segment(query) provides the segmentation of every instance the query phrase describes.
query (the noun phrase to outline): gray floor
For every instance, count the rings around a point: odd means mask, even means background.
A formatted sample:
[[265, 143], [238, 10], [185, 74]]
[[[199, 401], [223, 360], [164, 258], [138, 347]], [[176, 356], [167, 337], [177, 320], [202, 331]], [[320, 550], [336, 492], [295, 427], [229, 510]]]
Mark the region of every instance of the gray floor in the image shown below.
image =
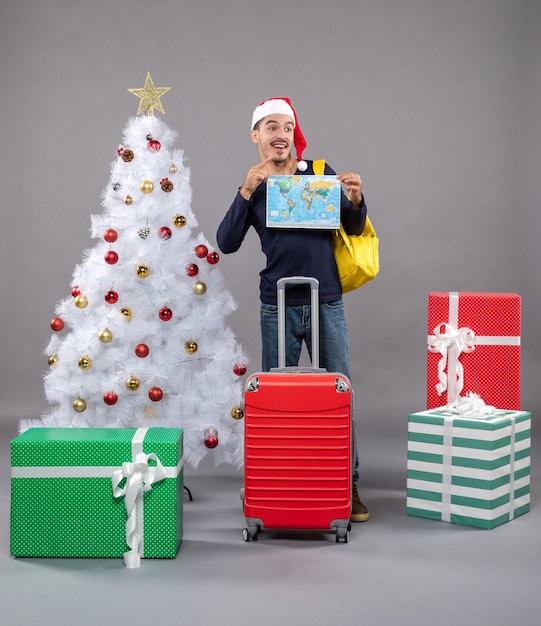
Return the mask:
[[489, 532], [405, 516], [405, 442], [390, 439], [381, 433], [365, 434], [361, 467], [363, 476], [361, 492], [373, 515], [368, 523], [354, 525], [347, 544], [336, 544], [333, 535], [264, 531], [257, 542], [244, 543], [241, 536], [244, 521], [239, 494], [243, 475], [228, 468], [222, 470], [206, 465], [196, 472], [188, 469], [186, 482], [193, 492], [194, 502], [185, 502], [184, 539], [176, 560], [144, 560], [140, 569], [128, 571], [118, 559], [12, 559], [9, 555], [9, 442], [16, 434], [15, 424], [0, 426], [0, 611], [2, 626], [50, 624], [57, 626], [116, 625], [243, 625], [307, 624], [314, 626], [334, 624], [397, 625], [539, 625], [541, 621], [541, 552], [540, 463], [536, 460], [539, 441], [533, 444], [532, 512]]

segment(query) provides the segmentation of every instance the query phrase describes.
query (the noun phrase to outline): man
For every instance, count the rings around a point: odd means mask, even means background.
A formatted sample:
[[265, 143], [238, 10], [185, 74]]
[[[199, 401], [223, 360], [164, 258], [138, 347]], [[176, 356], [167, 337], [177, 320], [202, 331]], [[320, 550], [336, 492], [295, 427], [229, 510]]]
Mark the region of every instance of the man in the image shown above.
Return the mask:
[[[278, 365], [277, 298], [276, 282], [281, 276], [314, 276], [319, 281], [320, 319], [320, 366], [330, 371], [339, 372], [350, 378], [348, 340], [341, 286], [334, 257], [331, 231], [320, 229], [292, 229], [270, 228], [266, 226], [266, 180], [272, 175], [314, 174], [312, 161], [303, 161], [302, 156], [306, 143], [299, 126], [296, 113], [288, 98], [272, 98], [262, 102], [252, 113], [251, 137], [259, 152], [260, 162], [249, 169], [229, 210], [218, 228], [217, 243], [223, 253], [233, 253], [239, 249], [249, 228], [253, 226], [258, 234], [268, 262], [260, 274], [262, 357], [262, 370], [267, 371]], [[286, 324], [286, 366], [297, 366], [304, 340], [311, 355], [310, 308], [310, 295], [308, 286], [294, 285], [287, 289]], [[361, 177], [351, 171], [336, 175], [347, 194], [341, 193], [340, 217], [347, 234], [358, 235], [363, 232], [366, 216]], [[369, 517], [368, 510], [359, 498], [356, 483], [358, 476], [356, 458], [353, 488], [353, 499], [351, 521], [366, 521]], [[337, 174], [330, 166], [325, 165], [325, 175]], [[296, 149], [297, 159], [290, 154], [294, 145]]]

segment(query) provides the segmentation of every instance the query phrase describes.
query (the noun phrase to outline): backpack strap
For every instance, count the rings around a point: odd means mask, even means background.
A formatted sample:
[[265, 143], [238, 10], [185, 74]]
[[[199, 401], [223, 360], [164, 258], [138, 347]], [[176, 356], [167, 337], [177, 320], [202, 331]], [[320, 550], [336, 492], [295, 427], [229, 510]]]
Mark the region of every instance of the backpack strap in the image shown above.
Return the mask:
[[325, 161], [326, 160], [322, 159], [321, 160], [317, 160], [313, 161], [313, 170], [315, 175], [319, 175], [320, 176], [324, 175], [325, 167]]

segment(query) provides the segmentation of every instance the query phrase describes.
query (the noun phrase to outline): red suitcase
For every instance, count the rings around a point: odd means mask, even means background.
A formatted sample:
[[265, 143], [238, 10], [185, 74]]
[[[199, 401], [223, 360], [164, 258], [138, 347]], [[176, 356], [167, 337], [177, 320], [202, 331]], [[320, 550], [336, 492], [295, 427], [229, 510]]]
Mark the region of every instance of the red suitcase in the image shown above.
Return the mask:
[[[352, 394], [350, 382], [344, 375], [319, 368], [319, 321], [318, 282], [316, 278], [292, 277], [278, 280], [279, 367], [268, 372], [252, 374], [246, 381], [244, 397], [245, 442], [245, 469], [242, 496], [247, 527], [243, 532], [244, 541], [256, 540], [261, 529], [289, 529], [330, 531], [336, 533], [336, 541], [347, 541], [350, 524], [352, 480]], [[285, 287], [288, 283], [309, 283], [311, 288], [312, 332], [312, 367], [285, 367]]]

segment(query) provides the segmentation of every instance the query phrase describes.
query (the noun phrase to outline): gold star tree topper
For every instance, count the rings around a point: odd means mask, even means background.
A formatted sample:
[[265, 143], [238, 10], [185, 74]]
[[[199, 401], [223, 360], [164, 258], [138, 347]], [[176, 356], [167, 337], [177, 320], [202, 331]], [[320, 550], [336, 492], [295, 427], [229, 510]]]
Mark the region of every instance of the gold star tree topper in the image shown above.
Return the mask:
[[138, 116], [147, 109], [149, 117], [154, 115], [154, 109], [156, 109], [163, 114], [165, 114], [160, 98], [172, 88], [170, 87], [155, 87], [149, 71], [147, 74], [143, 88], [132, 88], [127, 90], [140, 98], [137, 114]]

